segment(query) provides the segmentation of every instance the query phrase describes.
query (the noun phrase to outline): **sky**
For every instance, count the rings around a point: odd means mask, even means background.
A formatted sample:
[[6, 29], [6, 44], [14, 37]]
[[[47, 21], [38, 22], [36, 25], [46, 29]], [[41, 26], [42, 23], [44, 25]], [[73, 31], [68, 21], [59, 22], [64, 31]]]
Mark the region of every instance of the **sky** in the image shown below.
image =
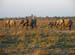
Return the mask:
[[57, 16], [75, 16], [75, 0], [0, 0], [0, 17], [21, 17], [30, 16], [32, 14], [36, 16], [43, 16], [41, 17], [50, 16], [48, 17]]

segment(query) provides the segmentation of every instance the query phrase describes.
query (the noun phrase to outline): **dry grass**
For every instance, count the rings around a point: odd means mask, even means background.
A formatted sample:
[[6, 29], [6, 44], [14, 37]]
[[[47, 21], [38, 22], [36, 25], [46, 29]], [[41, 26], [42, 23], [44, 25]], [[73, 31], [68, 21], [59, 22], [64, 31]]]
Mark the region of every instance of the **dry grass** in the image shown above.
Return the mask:
[[32, 29], [29, 27], [27, 31], [25, 27], [23, 28], [22, 29], [22, 25], [19, 25], [20, 21], [20, 19], [16, 20], [17, 24], [16, 26], [10, 28], [9, 29], [7, 25], [7, 28], [4, 23], [5, 20], [0, 21], [0, 23], [3, 23], [1, 24], [0, 25], [0, 54], [4, 55], [2, 54], [4, 53], [8, 55], [73, 55], [75, 52], [75, 19], [73, 19], [73, 26], [71, 31], [67, 30], [68, 29], [61, 30], [54, 27], [52, 28], [48, 28], [48, 25], [49, 21], [55, 21], [54, 17], [53, 19], [37, 19], [37, 28]]

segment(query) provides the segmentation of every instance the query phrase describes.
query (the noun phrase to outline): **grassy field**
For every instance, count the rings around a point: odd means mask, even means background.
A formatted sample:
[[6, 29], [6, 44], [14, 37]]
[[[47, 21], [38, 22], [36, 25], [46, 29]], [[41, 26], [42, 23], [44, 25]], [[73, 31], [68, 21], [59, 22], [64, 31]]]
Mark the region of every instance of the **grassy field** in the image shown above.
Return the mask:
[[16, 26], [12, 26], [10, 29], [8, 26], [5, 26], [5, 20], [0, 20], [0, 55], [75, 55], [75, 19], [71, 19], [73, 20], [73, 23], [72, 30], [68, 30], [68, 28], [62, 30], [55, 28], [56, 27], [50, 28], [49, 29], [48, 24], [50, 21], [54, 21], [56, 20], [55, 18], [51, 19], [44, 19], [38, 18], [37, 21], [37, 28], [31, 29], [29, 26], [27, 31], [25, 26], [23, 29], [22, 25], [19, 25], [19, 20], [21, 19], [17, 19], [16, 22], [17, 22]]

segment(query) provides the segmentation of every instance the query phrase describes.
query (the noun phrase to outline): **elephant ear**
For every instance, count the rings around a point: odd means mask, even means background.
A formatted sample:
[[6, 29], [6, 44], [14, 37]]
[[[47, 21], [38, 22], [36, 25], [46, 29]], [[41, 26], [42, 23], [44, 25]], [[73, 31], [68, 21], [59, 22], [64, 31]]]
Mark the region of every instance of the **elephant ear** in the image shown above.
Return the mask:
[[69, 24], [69, 19], [64, 19], [64, 24], [67, 25]]

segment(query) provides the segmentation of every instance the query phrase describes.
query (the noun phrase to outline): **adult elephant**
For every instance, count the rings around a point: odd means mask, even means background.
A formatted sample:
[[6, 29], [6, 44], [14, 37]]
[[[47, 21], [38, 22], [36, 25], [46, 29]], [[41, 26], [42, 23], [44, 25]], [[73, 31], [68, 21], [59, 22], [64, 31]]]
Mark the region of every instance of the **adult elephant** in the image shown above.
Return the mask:
[[73, 23], [71, 19], [60, 19], [56, 21], [56, 26], [61, 28], [62, 29], [66, 28], [67, 27], [68, 27], [70, 31], [72, 27], [72, 25]]
[[49, 22], [48, 26], [51, 28], [56, 26], [56, 22]]
[[20, 23], [22, 26], [22, 27], [26, 27], [27, 30], [28, 28], [29, 23], [28, 25], [29, 21], [26, 17], [26, 19], [22, 19]]
[[72, 29], [72, 25], [73, 23], [71, 19], [64, 19], [64, 27], [69, 27], [69, 31], [70, 30]]
[[16, 25], [16, 21], [14, 20], [5, 20], [5, 26], [8, 26], [10, 28], [15, 26]]
[[64, 19], [60, 19], [56, 20], [56, 27], [59, 28], [63, 29]]
[[36, 28], [36, 19], [31, 19], [30, 17], [30, 20], [27, 16], [25, 21], [24, 19], [20, 21], [22, 22], [19, 24], [23, 24], [23, 28], [25, 25], [27, 30], [29, 26], [33, 29], [35, 26]]

